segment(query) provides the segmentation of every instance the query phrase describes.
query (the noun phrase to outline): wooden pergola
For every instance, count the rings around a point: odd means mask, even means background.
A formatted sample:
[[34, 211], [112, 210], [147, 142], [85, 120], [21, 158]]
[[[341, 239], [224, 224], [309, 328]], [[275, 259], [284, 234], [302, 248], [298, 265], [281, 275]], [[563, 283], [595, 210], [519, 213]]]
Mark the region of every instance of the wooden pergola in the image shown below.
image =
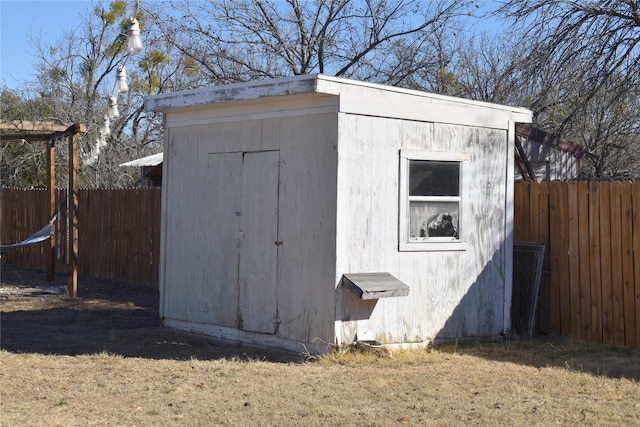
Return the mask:
[[[62, 138], [68, 138], [69, 144], [69, 180], [68, 184], [69, 192], [69, 246], [68, 279], [67, 284], [69, 296], [77, 297], [78, 261], [78, 198], [79, 186], [78, 182], [79, 170], [79, 154], [78, 135], [86, 132], [86, 126], [82, 124], [74, 124], [70, 125], [41, 121], [0, 121], [0, 129], [14, 131], [20, 131], [20, 133], [1, 134], [0, 141], [17, 141], [38, 142], [47, 141], [47, 188], [49, 211], [50, 218], [56, 214], [55, 185], [55, 141]], [[53, 281], [55, 274], [55, 227], [51, 237], [48, 241], [46, 261], [47, 281]]]

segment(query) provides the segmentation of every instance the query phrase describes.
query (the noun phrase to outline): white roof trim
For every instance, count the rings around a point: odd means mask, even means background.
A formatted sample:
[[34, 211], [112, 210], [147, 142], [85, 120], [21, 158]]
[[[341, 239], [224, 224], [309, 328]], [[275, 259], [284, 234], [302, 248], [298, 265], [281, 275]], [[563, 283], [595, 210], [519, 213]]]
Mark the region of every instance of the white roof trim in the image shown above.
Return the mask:
[[163, 152], [137, 159], [124, 163], [120, 164], [121, 167], [130, 166], [138, 167], [145, 166], [156, 166], [163, 162]]
[[389, 92], [398, 93], [448, 102], [459, 104], [465, 104], [472, 106], [484, 107], [525, 114], [531, 114], [531, 111], [523, 107], [515, 107], [492, 103], [444, 95], [423, 91], [408, 89], [399, 87], [367, 82], [317, 74], [317, 79], [316, 92], [328, 94], [340, 95], [340, 90], [333, 87], [336, 83], [346, 85], [364, 87]]

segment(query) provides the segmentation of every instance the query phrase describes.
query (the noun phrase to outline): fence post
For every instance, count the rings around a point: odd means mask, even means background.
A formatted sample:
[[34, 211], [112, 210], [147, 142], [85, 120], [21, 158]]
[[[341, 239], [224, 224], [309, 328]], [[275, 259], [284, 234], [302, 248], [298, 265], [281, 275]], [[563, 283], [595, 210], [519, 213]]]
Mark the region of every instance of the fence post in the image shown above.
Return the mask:
[[[55, 214], [56, 209], [55, 192], [55, 141], [49, 140], [47, 146], [47, 187], [48, 209], [49, 213], [48, 218], [52, 218]], [[45, 251], [46, 257], [46, 263], [47, 281], [52, 283], [55, 279], [55, 242], [56, 221], [52, 223], [51, 236], [47, 242]]]
[[78, 264], [78, 198], [79, 186], [78, 182], [79, 170], [79, 156], [78, 135], [74, 131], [69, 138], [69, 199], [70, 203], [69, 216], [70, 231], [69, 254], [68, 277], [68, 293], [70, 297], [77, 297]]

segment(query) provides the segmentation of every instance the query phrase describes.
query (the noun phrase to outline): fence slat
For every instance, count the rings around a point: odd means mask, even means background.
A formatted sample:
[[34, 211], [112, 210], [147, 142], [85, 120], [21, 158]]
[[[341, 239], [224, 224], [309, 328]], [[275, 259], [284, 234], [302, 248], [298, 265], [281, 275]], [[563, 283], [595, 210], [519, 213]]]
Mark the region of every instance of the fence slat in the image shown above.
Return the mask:
[[538, 183], [538, 195], [539, 205], [538, 216], [539, 232], [538, 241], [545, 245], [546, 250], [544, 256], [543, 269], [540, 287], [540, 295], [538, 307], [539, 320], [537, 323], [539, 331], [547, 332], [551, 330], [550, 297], [550, 227], [549, 208], [549, 182]]
[[528, 200], [530, 212], [529, 216], [529, 220], [528, 241], [539, 242], [539, 232], [540, 228], [539, 219], [539, 206], [540, 202], [539, 191], [540, 186], [537, 182], [530, 185], [529, 202]]
[[589, 208], [589, 191], [588, 182], [583, 181], [577, 183], [578, 203], [578, 215], [577, 224], [578, 228], [579, 250], [578, 257], [580, 261], [579, 276], [579, 284], [581, 317], [580, 338], [587, 340], [591, 339], [592, 332], [591, 301], [591, 283], [589, 271], [590, 259]]
[[611, 250], [611, 291], [612, 309], [613, 341], [616, 344], [624, 345], [625, 341], [624, 332], [624, 310], [623, 293], [624, 295], [622, 270], [623, 266], [622, 261], [622, 226], [621, 228], [622, 216], [621, 208], [622, 182], [611, 182], [610, 202], [611, 212], [610, 236]]
[[570, 332], [572, 336], [581, 337], [581, 317], [582, 313], [580, 291], [580, 269], [579, 246], [579, 212], [577, 186], [577, 182], [569, 182], [566, 190], [567, 202], [567, 214], [568, 252], [567, 260], [568, 262], [569, 284], [570, 314]]
[[640, 181], [632, 183], [632, 226], [633, 234], [632, 243], [633, 247], [634, 279], [634, 293], [636, 320], [635, 318], [636, 345], [640, 347]]
[[525, 225], [528, 221], [526, 215], [530, 214], [531, 210], [528, 202], [529, 198], [529, 193], [531, 186], [525, 183], [514, 187], [514, 239], [520, 241], [528, 241], [530, 237], [526, 234]]
[[566, 242], [565, 235], [566, 227], [556, 218], [562, 218], [566, 217], [566, 206], [565, 201], [562, 196], [562, 186], [555, 182], [549, 183], [549, 196], [550, 202], [549, 206], [550, 226], [550, 246], [549, 244], [550, 256], [551, 279], [550, 286], [550, 306], [552, 331], [559, 334], [568, 332], [567, 328], [570, 321], [570, 310], [562, 310], [562, 307], [569, 307], [568, 289], [566, 285], [568, 281], [568, 272], [566, 268]]
[[603, 329], [603, 343], [614, 343], [613, 306], [613, 296], [611, 282], [612, 273], [611, 260], [611, 217], [610, 194], [610, 185], [600, 185], [600, 221], [599, 225], [600, 231], [600, 248], [601, 256], [600, 260], [601, 280], [602, 321]]
[[600, 183], [596, 182], [589, 182], [589, 221], [588, 230], [590, 237], [589, 257], [590, 261], [589, 268], [591, 295], [591, 340], [595, 342], [603, 342], [602, 314], [601, 263], [600, 228]]
[[635, 301], [633, 277], [633, 245], [632, 238], [633, 234], [632, 225], [632, 210], [631, 183], [622, 183], [621, 202], [621, 243], [622, 255], [621, 259], [622, 263], [623, 313], [623, 320], [624, 324], [623, 333], [626, 345], [633, 346], [637, 346], [636, 335], [636, 318]]

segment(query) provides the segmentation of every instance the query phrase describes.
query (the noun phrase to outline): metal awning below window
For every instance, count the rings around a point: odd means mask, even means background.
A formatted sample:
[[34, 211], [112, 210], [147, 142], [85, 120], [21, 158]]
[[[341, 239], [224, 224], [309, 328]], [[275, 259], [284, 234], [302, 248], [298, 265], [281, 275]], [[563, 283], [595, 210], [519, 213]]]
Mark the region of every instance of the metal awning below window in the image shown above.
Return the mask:
[[377, 299], [381, 298], [407, 296], [409, 293], [409, 286], [392, 275], [387, 272], [378, 272], [376, 273], [353, 273], [343, 274], [343, 285], [350, 291], [362, 300]]

